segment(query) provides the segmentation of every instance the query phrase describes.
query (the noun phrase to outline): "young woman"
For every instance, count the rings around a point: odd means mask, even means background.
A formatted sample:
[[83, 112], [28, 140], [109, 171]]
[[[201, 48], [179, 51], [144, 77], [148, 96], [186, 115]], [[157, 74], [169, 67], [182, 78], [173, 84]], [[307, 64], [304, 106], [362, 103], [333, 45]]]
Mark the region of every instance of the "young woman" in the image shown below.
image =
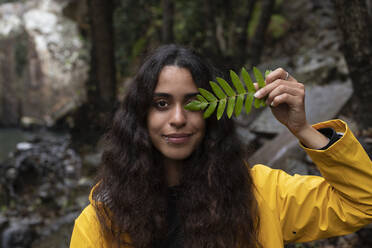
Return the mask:
[[274, 116], [298, 138], [299, 143], [317, 165], [324, 177], [290, 175], [259, 164], [251, 168], [245, 163], [241, 144], [235, 134], [233, 121], [225, 117], [218, 121], [213, 117], [203, 120], [202, 113], [185, 110], [184, 106], [196, 97], [199, 87], [209, 89], [209, 81], [215, 79], [216, 71], [194, 51], [175, 45], [168, 45], [159, 48], [146, 60], [139, 70], [120, 109], [115, 116], [112, 127], [105, 137], [106, 145], [97, 184], [91, 191], [90, 203], [76, 220], [70, 247], [229, 247], [252, 247], [277, 248], [288, 242], [303, 242], [352, 232], [372, 221], [372, 163], [345, 123], [339, 120], [329, 121], [312, 126], [307, 123], [304, 104], [304, 86], [282, 69], [276, 69], [266, 77], [266, 86], [255, 93], [257, 98], [266, 98]]

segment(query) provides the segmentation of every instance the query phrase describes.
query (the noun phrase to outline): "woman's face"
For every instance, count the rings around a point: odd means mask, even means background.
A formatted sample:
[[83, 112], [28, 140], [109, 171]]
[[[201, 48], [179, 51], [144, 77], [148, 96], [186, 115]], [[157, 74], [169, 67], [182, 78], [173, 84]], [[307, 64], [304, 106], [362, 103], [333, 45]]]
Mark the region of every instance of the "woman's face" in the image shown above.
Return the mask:
[[204, 136], [205, 124], [201, 111], [189, 111], [184, 109], [185, 105], [196, 98], [198, 93], [198, 89], [194, 82], [191, 74], [187, 69], [174, 66], [165, 66], [160, 72], [157, 84], [153, 96], [152, 105], [150, 108], [147, 119], [147, 125], [150, 137], [153, 144], [160, 153], [166, 158], [172, 160], [182, 160], [188, 157], [194, 150], [202, 140]]

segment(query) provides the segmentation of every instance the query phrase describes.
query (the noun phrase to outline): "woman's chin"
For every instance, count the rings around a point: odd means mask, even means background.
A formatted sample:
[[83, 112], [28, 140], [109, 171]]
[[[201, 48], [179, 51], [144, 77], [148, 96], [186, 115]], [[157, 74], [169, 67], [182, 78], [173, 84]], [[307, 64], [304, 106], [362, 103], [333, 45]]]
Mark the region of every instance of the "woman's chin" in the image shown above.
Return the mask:
[[182, 160], [186, 159], [190, 156], [192, 152], [190, 151], [176, 151], [172, 152], [171, 151], [163, 153], [163, 155], [166, 159], [173, 160]]

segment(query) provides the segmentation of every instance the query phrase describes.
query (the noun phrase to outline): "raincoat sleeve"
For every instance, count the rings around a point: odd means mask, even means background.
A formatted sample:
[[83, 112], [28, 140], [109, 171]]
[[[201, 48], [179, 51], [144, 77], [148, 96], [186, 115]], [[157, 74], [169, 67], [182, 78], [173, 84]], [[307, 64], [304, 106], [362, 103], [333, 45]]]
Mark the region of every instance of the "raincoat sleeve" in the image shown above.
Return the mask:
[[279, 220], [283, 239], [285, 243], [294, 242], [305, 242], [328, 237], [342, 235], [353, 232], [372, 221], [372, 163], [367, 154], [344, 122], [340, 120], [334, 120], [313, 125], [316, 129], [328, 127], [332, 128], [337, 132], [344, 134], [341, 138], [325, 150], [318, 150], [303, 148], [317, 166], [323, 177], [313, 176], [303, 176], [297, 175], [291, 176], [280, 170], [273, 170], [264, 166], [260, 173], [262, 177], [259, 181], [267, 186], [261, 193], [273, 210], [274, 208]]

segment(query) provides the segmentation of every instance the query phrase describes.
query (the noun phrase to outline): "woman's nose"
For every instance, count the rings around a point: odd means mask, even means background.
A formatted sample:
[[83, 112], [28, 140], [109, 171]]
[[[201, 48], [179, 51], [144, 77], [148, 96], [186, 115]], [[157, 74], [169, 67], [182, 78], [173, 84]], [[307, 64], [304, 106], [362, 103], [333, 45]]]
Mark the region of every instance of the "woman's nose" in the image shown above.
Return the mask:
[[186, 111], [183, 107], [182, 105], [176, 105], [171, 113], [170, 124], [170, 125], [178, 128], [183, 127], [186, 123]]

